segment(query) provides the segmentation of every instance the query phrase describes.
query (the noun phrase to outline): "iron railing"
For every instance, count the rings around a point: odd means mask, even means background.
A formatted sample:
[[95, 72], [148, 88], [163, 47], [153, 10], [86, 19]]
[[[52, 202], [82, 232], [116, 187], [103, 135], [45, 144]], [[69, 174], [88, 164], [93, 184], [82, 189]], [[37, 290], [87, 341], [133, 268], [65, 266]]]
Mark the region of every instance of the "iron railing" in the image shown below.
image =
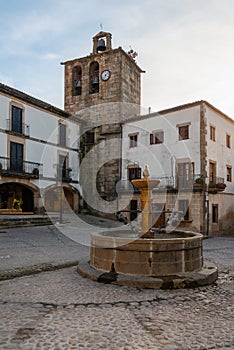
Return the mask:
[[29, 175], [33, 177], [38, 177], [43, 174], [43, 165], [39, 163], [29, 161], [25, 161], [15, 160], [14, 162], [9, 158], [0, 156], [0, 171], [1, 175], [10, 175], [12, 174]]
[[58, 164], [53, 165], [57, 168], [57, 177], [58, 181], [61, 181], [68, 182], [72, 181], [72, 170], [71, 168], [67, 168], [63, 166], [65, 165]]
[[9, 131], [22, 135], [27, 136], [31, 135], [30, 134], [30, 126], [24, 123], [22, 123], [18, 125], [13, 125], [11, 121], [11, 119], [6, 119], [6, 130]]
[[209, 185], [218, 185], [216, 184], [220, 183], [224, 184], [224, 178], [218, 177], [211, 175], [209, 178]]

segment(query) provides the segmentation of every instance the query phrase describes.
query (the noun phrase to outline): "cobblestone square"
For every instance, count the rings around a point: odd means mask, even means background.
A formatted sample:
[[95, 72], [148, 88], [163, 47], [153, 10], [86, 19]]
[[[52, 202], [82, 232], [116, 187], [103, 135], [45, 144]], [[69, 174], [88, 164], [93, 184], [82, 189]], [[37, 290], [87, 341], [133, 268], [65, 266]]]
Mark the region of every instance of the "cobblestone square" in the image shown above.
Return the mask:
[[150, 350], [229, 349], [234, 349], [234, 310], [233, 279], [234, 275], [233, 256], [233, 250], [234, 238], [212, 238], [204, 241], [204, 254], [206, 258], [217, 263], [219, 270], [219, 279], [214, 285], [193, 289], [173, 290], [131, 289], [124, 287], [98, 283], [83, 278], [76, 272], [76, 266], [72, 267], [4, 281], [0, 281], [0, 339], [1, 349], [8, 350], [20, 349], [24, 350], [39, 349], [78, 349], [97, 350], [101, 349], [114, 350]]

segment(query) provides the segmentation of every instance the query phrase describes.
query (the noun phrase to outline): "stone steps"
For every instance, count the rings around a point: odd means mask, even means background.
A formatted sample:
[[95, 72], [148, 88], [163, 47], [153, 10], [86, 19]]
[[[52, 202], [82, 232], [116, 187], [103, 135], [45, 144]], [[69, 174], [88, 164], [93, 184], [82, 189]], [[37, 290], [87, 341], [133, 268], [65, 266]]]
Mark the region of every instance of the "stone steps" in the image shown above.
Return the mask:
[[0, 218], [0, 229], [5, 228], [24, 227], [37, 226], [50, 225], [52, 224], [51, 219], [47, 216], [38, 216], [36, 217], [32, 215], [33, 216], [23, 217], [13, 217], [15, 216], [9, 217], [10, 216]]

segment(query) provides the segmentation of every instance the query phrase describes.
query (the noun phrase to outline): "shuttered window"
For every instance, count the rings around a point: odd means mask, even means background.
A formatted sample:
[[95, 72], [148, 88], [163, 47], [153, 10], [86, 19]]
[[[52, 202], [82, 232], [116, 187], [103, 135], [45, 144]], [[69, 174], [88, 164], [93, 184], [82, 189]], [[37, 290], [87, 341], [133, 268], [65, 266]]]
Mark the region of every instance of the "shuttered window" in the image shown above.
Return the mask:
[[66, 125], [61, 123], [59, 125], [59, 145], [65, 147], [66, 147]]
[[189, 139], [189, 125], [185, 125], [183, 126], [179, 126], [178, 128], [179, 136], [179, 140], [184, 140]]
[[153, 144], [160, 144], [164, 142], [164, 132], [162, 131], [156, 131], [151, 134], [150, 135], [150, 142], [151, 146]]
[[23, 144], [16, 143], [14, 142], [10, 142], [10, 167], [11, 171], [21, 173], [23, 172]]
[[12, 106], [12, 113], [11, 130], [14, 132], [22, 134], [22, 109], [14, 106]]
[[182, 216], [183, 214], [183, 219], [186, 221], [190, 220], [189, 219], [189, 201], [187, 200], [179, 200], [179, 211], [183, 213]]

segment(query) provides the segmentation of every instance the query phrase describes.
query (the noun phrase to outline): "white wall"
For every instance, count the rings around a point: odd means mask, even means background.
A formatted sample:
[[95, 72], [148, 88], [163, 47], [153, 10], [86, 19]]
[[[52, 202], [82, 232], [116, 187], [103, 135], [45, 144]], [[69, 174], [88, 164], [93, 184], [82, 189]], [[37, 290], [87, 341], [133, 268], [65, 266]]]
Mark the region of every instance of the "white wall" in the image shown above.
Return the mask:
[[[68, 156], [69, 160], [68, 167], [72, 168], [72, 180], [78, 180], [79, 163], [78, 152], [74, 150], [68, 149], [70, 147], [74, 149], [78, 148], [79, 127], [78, 123], [71, 119], [56, 115], [36, 106], [33, 106], [17, 99], [4, 96], [5, 95], [0, 94], [0, 129], [6, 130], [6, 119], [10, 119], [10, 103], [13, 102], [20, 103], [24, 109], [24, 123], [30, 126], [30, 137], [24, 138], [25, 142], [25, 161], [28, 161], [38, 163], [43, 163], [43, 176], [51, 178], [54, 178], [56, 174], [56, 164], [58, 164], [58, 152]], [[67, 148], [58, 146], [58, 130], [59, 121], [64, 122], [67, 126]], [[7, 148], [8, 134], [3, 132], [0, 135], [0, 156], [7, 157]]]
[[[234, 172], [234, 121], [228, 119], [224, 117], [208, 107], [206, 107], [207, 129], [207, 161], [208, 159], [207, 168], [207, 172], [209, 175], [209, 161], [216, 161], [216, 176], [219, 177], [224, 178], [224, 181], [227, 186], [224, 192], [230, 192], [234, 193], [234, 180], [233, 182]], [[232, 166], [232, 182], [227, 182], [227, 172], [226, 167], [227, 165]], [[214, 126], [216, 131], [215, 130], [216, 137], [215, 141], [210, 140], [210, 125]], [[231, 148], [226, 147], [226, 134], [231, 135]]]
[[[151, 115], [147, 118], [133, 122], [129, 122], [123, 126], [123, 142], [122, 157], [129, 162], [139, 162], [139, 166], [142, 168], [148, 163], [151, 177], [175, 176], [175, 160], [186, 159], [195, 163], [195, 174], [200, 174], [200, 106], [195, 107], [170, 113], [163, 115]], [[162, 144], [150, 145], [150, 133], [157, 130], [164, 130], [164, 143]], [[190, 123], [188, 140], [179, 141], [178, 136], [178, 130], [177, 126], [186, 123]], [[129, 134], [132, 134], [136, 132], [138, 133], [138, 147], [129, 148]], [[127, 177], [127, 170], [126, 172], [127, 162], [123, 162], [123, 166], [122, 173], [125, 180]]]

